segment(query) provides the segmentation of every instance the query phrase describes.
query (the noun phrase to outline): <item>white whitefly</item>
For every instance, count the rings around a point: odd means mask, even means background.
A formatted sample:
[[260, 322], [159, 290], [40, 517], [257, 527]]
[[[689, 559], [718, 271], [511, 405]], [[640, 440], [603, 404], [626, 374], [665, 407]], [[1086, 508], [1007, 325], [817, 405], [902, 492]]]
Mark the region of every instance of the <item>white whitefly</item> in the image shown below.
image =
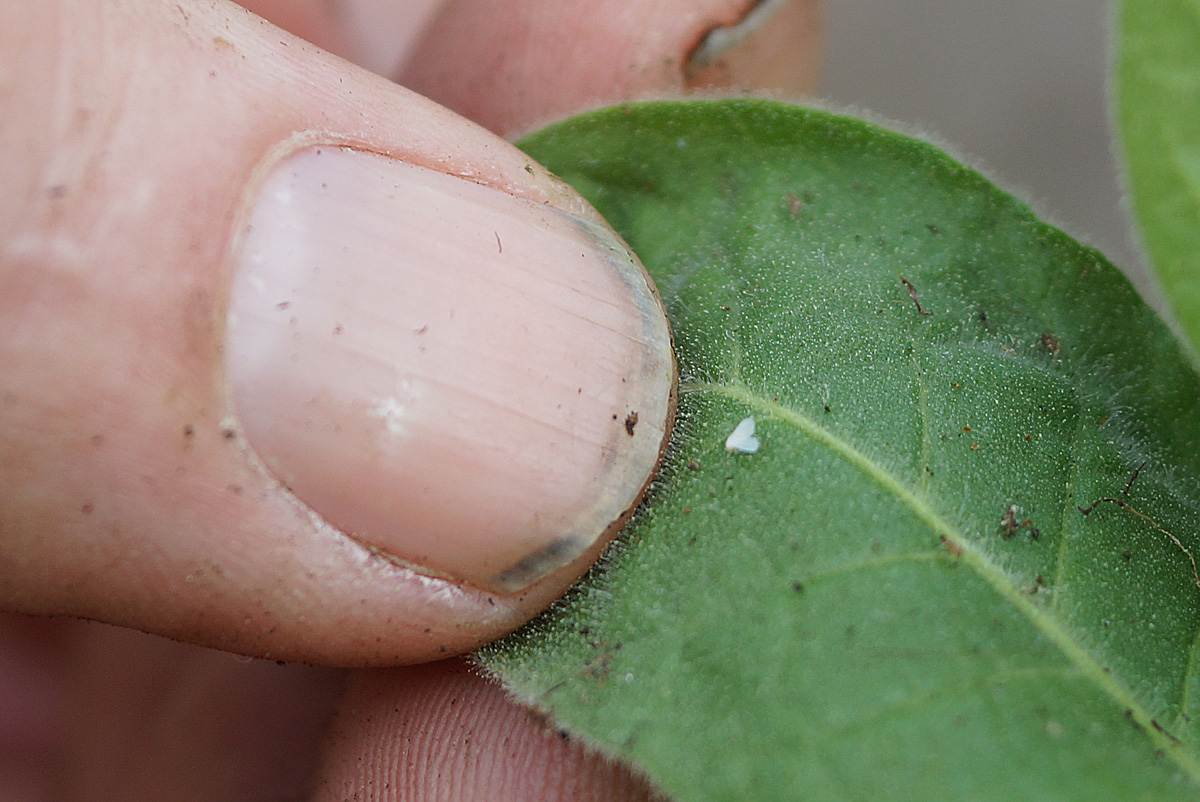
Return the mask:
[[754, 454], [760, 449], [760, 439], [755, 435], [756, 427], [754, 418], [748, 416], [739, 423], [726, 439], [725, 448], [732, 453], [747, 454]]

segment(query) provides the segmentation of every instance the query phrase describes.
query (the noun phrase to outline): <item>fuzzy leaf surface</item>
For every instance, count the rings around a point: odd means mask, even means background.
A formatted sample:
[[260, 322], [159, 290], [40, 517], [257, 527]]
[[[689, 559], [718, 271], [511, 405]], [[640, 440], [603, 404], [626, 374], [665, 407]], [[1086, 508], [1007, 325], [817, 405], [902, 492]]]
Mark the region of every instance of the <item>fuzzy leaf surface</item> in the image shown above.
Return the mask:
[[1200, 347], [1200, 4], [1187, 0], [1122, 0], [1119, 13], [1115, 79], [1116, 117], [1134, 212], [1153, 268], [1174, 313], [1194, 346]]
[[[1106, 259], [1035, 219], [1027, 207], [927, 144], [851, 119], [762, 100], [618, 106], [558, 124], [523, 141], [528, 152], [583, 192], [627, 239], [655, 276], [672, 321], [681, 373], [680, 415], [669, 459], [646, 506], [607, 559], [551, 612], [479, 657], [511, 687], [590, 742], [635, 763], [677, 800], [1195, 800], [1200, 794], [1200, 673], [1197, 668], [1200, 591], [1189, 555], [1200, 551], [1200, 384], [1181, 345]], [[746, 416], [755, 418], [761, 446], [755, 454], [729, 453], [725, 439]]]

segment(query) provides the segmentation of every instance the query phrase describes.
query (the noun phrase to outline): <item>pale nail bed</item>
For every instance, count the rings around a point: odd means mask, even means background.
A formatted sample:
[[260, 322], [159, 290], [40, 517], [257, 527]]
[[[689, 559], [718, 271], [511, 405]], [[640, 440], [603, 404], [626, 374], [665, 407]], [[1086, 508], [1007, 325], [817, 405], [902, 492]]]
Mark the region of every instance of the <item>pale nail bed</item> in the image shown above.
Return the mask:
[[518, 591], [586, 553], [637, 500], [656, 464], [671, 420], [674, 371], [666, 320], [640, 265], [611, 233], [600, 226], [494, 188], [375, 154], [338, 147], [319, 147], [292, 154], [273, 169], [259, 189], [238, 246], [228, 320], [227, 368], [235, 411], [247, 440], [270, 471], [305, 504], [348, 535], [415, 569], [501, 592]]

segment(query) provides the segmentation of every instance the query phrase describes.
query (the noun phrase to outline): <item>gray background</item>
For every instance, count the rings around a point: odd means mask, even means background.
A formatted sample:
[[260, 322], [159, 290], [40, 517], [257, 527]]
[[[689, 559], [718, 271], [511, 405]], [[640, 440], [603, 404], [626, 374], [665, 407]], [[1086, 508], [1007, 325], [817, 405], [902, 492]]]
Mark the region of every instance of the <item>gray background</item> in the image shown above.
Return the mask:
[[1101, 249], [1147, 290], [1123, 206], [1106, 103], [1106, 78], [1111, 7], [1105, 0], [825, 0], [826, 26], [825, 65], [819, 95], [838, 106], [855, 108], [933, 135], [1073, 235]]

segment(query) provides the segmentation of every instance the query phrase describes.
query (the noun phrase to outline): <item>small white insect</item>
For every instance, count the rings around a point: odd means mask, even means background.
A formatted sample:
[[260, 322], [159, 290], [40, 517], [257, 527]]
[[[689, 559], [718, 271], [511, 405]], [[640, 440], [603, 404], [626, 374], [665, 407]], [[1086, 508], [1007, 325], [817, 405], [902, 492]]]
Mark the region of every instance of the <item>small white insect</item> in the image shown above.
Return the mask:
[[725, 441], [725, 448], [732, 453], [745, 454], [754, 454], [760, 449], [760, 439], [755, 435], [756, 427], [754, 418], [748, 416], [739, 423]]

